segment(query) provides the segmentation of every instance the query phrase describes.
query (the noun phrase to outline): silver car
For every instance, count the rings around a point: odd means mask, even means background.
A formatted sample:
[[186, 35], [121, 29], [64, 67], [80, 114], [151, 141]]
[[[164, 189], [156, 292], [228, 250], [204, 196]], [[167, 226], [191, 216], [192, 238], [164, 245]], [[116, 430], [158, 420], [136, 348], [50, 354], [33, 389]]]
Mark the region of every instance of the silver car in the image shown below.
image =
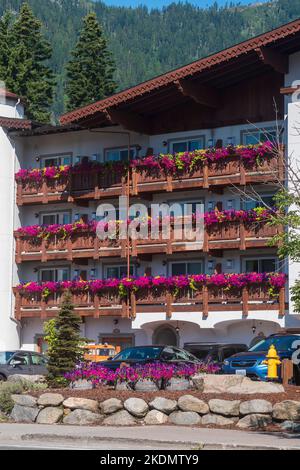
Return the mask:
[[0, 381], [5, 381], [9, 376], [18, 374], [25, 375], [47, 375], [47, 357], [41, 354], [35, 352], [29, 351], [0, 351]]

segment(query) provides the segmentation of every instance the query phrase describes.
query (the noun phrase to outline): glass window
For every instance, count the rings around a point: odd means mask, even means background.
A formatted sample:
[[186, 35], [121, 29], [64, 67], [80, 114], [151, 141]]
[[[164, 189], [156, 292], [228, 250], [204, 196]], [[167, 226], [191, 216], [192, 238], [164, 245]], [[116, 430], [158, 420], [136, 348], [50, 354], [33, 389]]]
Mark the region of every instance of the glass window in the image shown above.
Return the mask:
[[10, 365], [14, 365], [17, 362], [21, 363], [21, 365], [30, 365], [29, 355], [26, 353], [17, 353], [13, 355], [9, 362]]
[[249, 210], [254, 209], [258, 207], [264, 207], [264, 204], [269, 207], [275, 207], [274, 194], [272, 195], [261, 195], [261, 200], [254, 200], [249, 198], [248, 200], [242, 201], [242, 205], [244, 210]]
[[116, 356], [115, 356], [113, 360], [121, 361], [132, 360], [155, 360], [159, 359], [161, 351], [161, 347], [137, 347], [135, 348], [130, 348], [126, 349], [120, 353]]
[[[106, 277], [107, 279], [114, 278], [120, 279], [126, 277], [127, 275], [127, 266], [123, 265], [121, 266], [107, 266], [105, 269]], [[130, 266], [130, 275], [133, 276], [134, 274], [133, 266]]]
[[267, 129], [263, 130], [259, 130], [247, 131], [243, 133], [243, 142], [241, 142], [245, 145], [256, 145], [260, 143], [268, 141], [275, 142], [277, 141], [277, 133], [276, 129]]
[[71, 223], [71, 216], [70, 212], [62, 213], [64, 212], [59, 212], [55, 213], [49, 213], [41, 214], [40, 218], [41, 220], [41, 224], [44, 225], [64, 224], [68, 224]]
[[47, 359], [44, 357], [40, 355], [36, 354], [31, 354], [31, 360], [33, 365], [46, 365], [47, 363]]
[[249, 259], [245, 261], [245, 268], [246, 272], [257, 272], [261, 273], [264, 272], [275, 272], [276, 270], [276, 258], [266, 258], [264, 259]]
[[14, 353], [11, 351], [7, 351], [5, 352], [0, 352], [0, 365], [2, 365], [6, 364], [8, 360], [12, 357]]
[[40, 270], [40, 280], [43, 282], [53, 282], [66, 281], [70, 279], [70, 272], [69, 268], [65, 267], [67, 268], [56, 268], [44, 269]]
[[172, 276], [184, 275], [188, 274], [192, 275], [193, 274], [198, 274], [202, 273], [202, 262], [200, 261], [198, 262], [183, 262], [173, 263], [171, 264], [171, 268]]
[[251, 352], [254, 351], [263, 352], [267, 352], [272, 344], [273, 345], [274, 345], [277, 351], [277, 352], [282, 351], [292, 351], [297, 349], [297, 345], [293, 343], [300, 340], [300, 336], [294, 336], [286, 336], [270, 337], [261, 341], [248, 350]]
[[200, 138], [196, 139], [186, 140], [182, 140], [175, 142], [171, 142], [171, 144], [170, 149], [172, 153], [178, 153], [188, 151], [192, 151], [205, 148], [204, 147], [204, 140], [203, 138]]
[[58, 219], [57, 214], [43, 214], [41, 217], [42, 221], [42, 225], [53, 225], [58, 223]]
[[[110, 149], [105, 151], [105, 161], [111, 162], [116, 161], [128, 161], [128, 148], [118, 148], [114, 149]], [[136, 149], [132, 148], [130, 151], [130, 159], [134, 158], [136, 155]]]
[[71, 165], [72, 161], [72, 159], [71, 155], [62, 155], [60, 156], [56, 156], [46, 157], [41, 159], [41, 166], [42, 168], [47, 167], [57, 166], [66, 165]]

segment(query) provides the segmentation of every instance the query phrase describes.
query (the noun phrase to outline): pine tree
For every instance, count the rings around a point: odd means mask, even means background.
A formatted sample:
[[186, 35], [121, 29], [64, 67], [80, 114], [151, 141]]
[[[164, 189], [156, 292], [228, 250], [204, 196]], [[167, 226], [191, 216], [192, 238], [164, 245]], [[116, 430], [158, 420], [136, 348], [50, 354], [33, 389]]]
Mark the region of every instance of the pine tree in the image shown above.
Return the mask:
[[6, 75], [6, 84], [7, 88], [26, 99], [26, 112], [28, 117], [39, 122], [49, 122], [50, 118], [50, 114], [49, 110], [53, 101], [53, 93], [55, 82], [53, 73], [47, 64], [52, 54], [51, 46], [41, 33], [42, 23], [34, 16], [32, 11], [27, 3], [23, 3], [21, 7], [19, 16], [11, 28], [10, 35], [11, 40], [9, 57]]
[[62, 301], [61, 308], [57, 317], [55, 320], [55, 333], [51, 333], [52, 337], [51, 346], [49, 350], [48, 375], [48, 382], [51, 384], [55, 384], [64, 383], [63, 375], [67, 372], [71, 371], [82, 358], [83, 352], [81, 345], [84, 341], [80, 333], [80, 327], [81, 319], [74, 311], [74, 306], [72, 302], [70, 293], [65, 293]]
[[90, 13], [83, 19], [83, 28], [76, 46], [71, 55], [71, 59], [66, 68], [67, 74], [65, 90], [68, 111], [74, 109], [104, 98], [112, 94], [116, 89], [116, 85], [113, 79], [113, 75], [115, 70], [115, 66], [100, 24], [99, 24], [95, 13]]
[[6, 83], [7, 77], [7, 73], [10, 55], [10, 46], [12, 38], [11, 36], [12, 16], [11, 12], [7, 11], [0, 20], [0, 80]]

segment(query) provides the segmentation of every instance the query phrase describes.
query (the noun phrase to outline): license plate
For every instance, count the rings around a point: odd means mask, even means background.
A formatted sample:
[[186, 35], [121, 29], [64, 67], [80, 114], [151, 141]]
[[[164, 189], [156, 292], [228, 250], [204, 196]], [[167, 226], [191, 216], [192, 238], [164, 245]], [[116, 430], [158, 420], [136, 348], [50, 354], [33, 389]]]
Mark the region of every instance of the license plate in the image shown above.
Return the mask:
[[245, 369], [240, 369], [235, 371], [236, 375], [239, 375], [246, 376], [247, 374]]

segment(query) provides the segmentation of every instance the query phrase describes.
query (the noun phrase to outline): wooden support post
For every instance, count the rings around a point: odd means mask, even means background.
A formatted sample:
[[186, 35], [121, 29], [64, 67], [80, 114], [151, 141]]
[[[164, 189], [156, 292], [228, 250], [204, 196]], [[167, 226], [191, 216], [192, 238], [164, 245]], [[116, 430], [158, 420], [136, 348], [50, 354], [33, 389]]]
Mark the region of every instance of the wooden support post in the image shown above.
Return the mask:
[[43, 181], [42, 186], [42, 204], [48, 204], [49, 200], [48, 202], [48, 186], [46, 181]]
[[203, 317], [204, 319], [208, 317], [209, 305], [209, 295], [208, 288], [207, 286], [203, 286]]
[[135, 168], [133, 168], [132, 171], [132, 194], [133, 196], [137, 196], [138, 194], [138, 187], [137, 182], [138, 176]]
[[100, 257], [100, 251], [99, 253], [100, 245], [100, 241], [97, 235], [97, 233], [95, 234], [94, 243], [94, 253], [93, 258], [94, 260], [98, 260]]
[[121, 242], [121, 258], [126, 258], [127, 254], [127, 245], [126, 240], [122, 239]]
[[46, 307], [47, 305], [44, 299], [42, 297], [41, 304], [41, 319], [46, 319], [47, 317]]
[[94, 298], [94, 303], [93, 301], [94, 307], [94, 318], [98, 319], [100, 316], [100, 300], [98, 295], [95, 295]]
[[172, 175], [167, 175], [167, 180], [166, 191], [169, 192], [173, 192], [173, 180]]
[[209, 180], [208, 175], [209, 177], [209, 172], [208, 163], [204, 163], [203, 168], [203, 187], [204, 189], [208, 189], [209, 187]]
[[281, 368], [281, 372], [282, 384], [285, 386], [289, 385], [289, 381], [293, 378], [294, 374], [294, 368], [292, 360], [288, 359], [283, 359], [282, 362]]
[[240, 250], [243, 251], [246, 249], [245, 232], [245, 226], [243, 222], [240, 222], [239, 226], [240, 244]]
[[16, 288], [15, 293], [15, 317], [17, 321], [20, 321], [21, 319], [21, 297], [20, 293]]
[[241, 186], [245, 186], [246, 184], [246, 172], [244, 162], [241, 158], [240, 160], [240, 184]]
[[18, 235], [16, 238], [16, 250], [15, 259], [17, 264], [21, 263], [22, 259], [21, 252], [22, 252], [23, 240], [22, 238], [22, 241]]
[[137, 257], [137, 241], [134, 237], [131, 242], [132, 246], [132, 251], [131, 255], [134, 257]]
[[[167, 240], [166, 253], [167, 255], [171, 255], [173, 252], [173, 246], [172, 246], [174, 239], [174, 227], [172, 224], [170, 227], [170, 236]], [[161, 227], [161, 230], [163, 230], [163, 227]], [[174, 223], [175, 225], [175, 222]]]
[[99, 176], [98, 172], [95, 172], [93, 175], [94, 183], [95, 199], [98, 200], [100, 199], [100, 193], [99, 180]]
[[121, 181], [122, 188], [121, 192], [122, 196], [127, 196], [128, 191], [127, 190], [127, 178], [124, 176], [122, 176]]
[[173, 297], [171, 293], [169, 291], [166, 295], [166, 315], [167, 319], [171, 319], [172, 317], [172, 309]]
[[131, 314], [131, 319], [135, 320], [136, 318], [136, 297], [134, 292], [131, 292], [130, 298]]
[[285, 316], [285, 287], [281, 287], [279, 293], [279, 317], [281, 317]]
[[44, 239], [42, 239], [41, 249], [42, 251], [41, 259], [42, 263], [46, 262], [47, 260], [46, 243], [48, 242]]
[[68, 261], [72, 261], [73, 259], [73, 254], [72, 249], [73, 247], [72, 242], [72, 238], [70, 237], [68, 237], [67, 242], [67, 259]]
[[204, 230], [203, 235], [204, 235], [203, 246], [203, 252], [207, 253], [209, 250], [209, 236], [208, 232], [207, 227], [204, 226]]
[[249, 303], [248, 305], [249, 299], [249, 292], [247, 287], [243, 287], [242, 292], [242, 305], [243, 317], [246, 318], [248, 317], [249, 307]]
[[121, 304], [122, 306], [122, 317], [130, 318], [130, 308], [129, 299], [127, 298], [126, 300], [122, 300]]
[[23, 205], [22, 196], [22, 184], [23, 183], [19, 182], [17, 184], [17, 195], [16, 193], [17, 199], [17, 205], [21, 206]]

